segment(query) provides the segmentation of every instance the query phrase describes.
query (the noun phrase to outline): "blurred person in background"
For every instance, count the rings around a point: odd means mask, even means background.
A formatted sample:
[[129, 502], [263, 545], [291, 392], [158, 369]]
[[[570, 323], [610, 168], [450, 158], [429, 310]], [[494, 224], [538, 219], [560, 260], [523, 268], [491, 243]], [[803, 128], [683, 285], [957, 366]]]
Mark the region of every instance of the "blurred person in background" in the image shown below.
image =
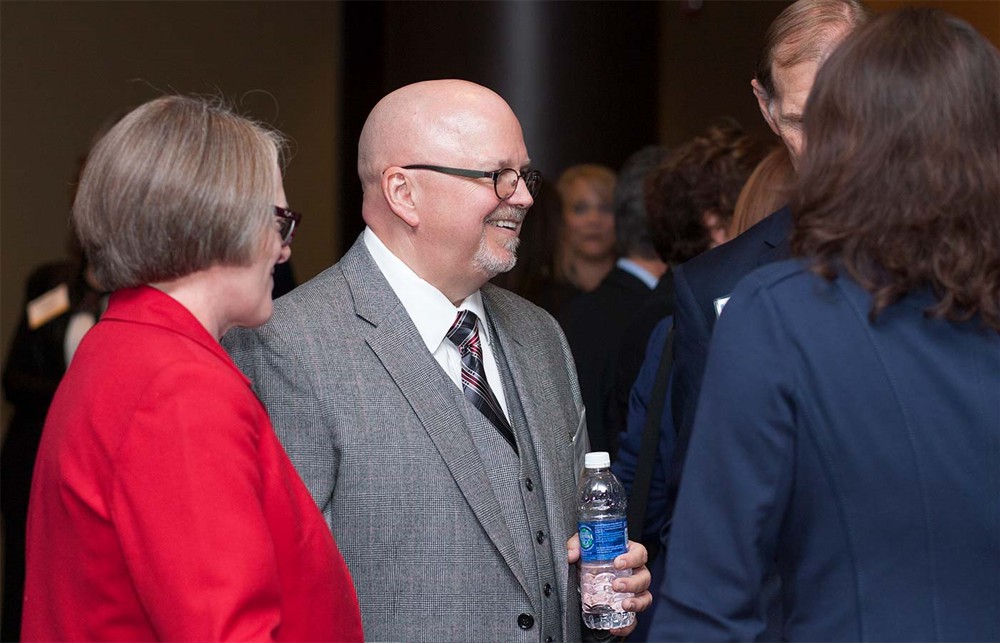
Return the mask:
[[617, 434], [626, 430], [630, 393], [646, 354], [647, 344], [654, 327], [672, 312], [674, 284], [671, 269], [728, 239], [726, 232], [740, 191], [756, 163], [761, 159], [767, 148], [757, 137], [745, 133], [735, 121], [725, 119], [708, 127], [700, 134], [677, 148], [646, 178], [644, 197], [649, 217], [654, 248], [667, 267], [649, 298], [632, 313], [624, 331], [606, 414], [608, 430]]
[[582, 293], [594, 290], [614, 267], [616, 253], [615, 226], [613, 196], [617, 178], [613, 170], [603, 165], [591, 164], [573, 165], [563, 171], [556, 184], [562, 204], [561, 242], [558, 251], [558, 278]]
[[656, 168], [669, 151], [664, 146], [648, 146], [630, 156], [622, 167], [614, 192], [614, 221], [618, 258], [613, 269], [595, 290], [580, 295], [566, 305], [559, 318], [574, 356], [586, 412], [591, 449], [595, 451], [609, 451], [613, 460], [617, 449], [617, 431], [607, 427], [606, 414], [616, 367], [618, 352], [627, 323], [637, 309], [649, 296], [666, 269], [666, 265], [657, 254], [652, 242], [644, 202], [644, 182], [648, 174]]
[[102, 319], [86, 334], [57, 390], [45, 424], [32, 484], [27, 537], [27, 569], [22, 636], [27, 640], [223, 640], [227, 639], [360, 640], [360, 615], [350, 576], [322, 517], [277, 440], [262, 404], [217, 340], [232, 326], [257, 326], [270, 318], [274, 267], [286, 261], [299, 215], [287, 209], [280, 169], [281, 137], [211, 101], [170, 95], [148, 102], [127, 115], [102, 138], [88, 158], [73, 206], [72, 221], [97, 282], [114, 292]]
[[785, 641], [980, 641], [1000, 639], [1000, 510], [1000, 102], [1000, 52], [965, 22], [937, 10], [911, 7], [883, 15], [848, 37], [818, 72], [804, 118], [805, 147], [798, 161], [798, 193], [794, 205], [793, 259], [762, 267], [739, 282], [714, 333], [670, 538], [665, 585], [653, 633], [666, 640], [756, 640], [765, 630], [760, 598], [768, 571], [776, 564], [780, 579]]
[[532, 206], [523, 221], [517, 253], [517, 263], [509, 272], [499, 274], [490, 281], [494, 284], [509, 290], [543, 308], [555, 317], [564, 304], [580, 292], [565, 281], [557, 279], [557, 250], [560, 242], [562, 211], [560, 197], [553, 184], [542, 178]]
[[667, 253], [670, 265], [678, 265], [729, 240], [728, 230], [738, 196], [749, 175], [770, 149], [757, 137], [747, 134], [739, 124], [731, 119], [724, 119], [711, 125], [665, 160], [657, 172], [651, 175], [646, 192], [646, 202], [653, 225], [654, 240], [658, 248]]
[[[3, 393], [15, 409], [0, 449], [0, 510], [3, 520], [3, 607], [0, 641], [16, 641], [20, 636], [25, 570], [25, 536], [32, 475], [46, 415], [59, 383], [84, 335], [96, 322], [107, 305], [107, 294], [96, 281], [75, 235], [71, 235], [68, 243], [70, 259], [44, 263], [31, 272], [25, 286], [25, 305], [3, 369]], [[107, 118], [92, 136], [88, 152], [112, 126], [125, 115], [122, 111]], [[86, 153], [77, 158], [69, 196], [71, 206], [86, 160]]]
[[[758, 266], [789, 257], [792, 214], [787, 206], [766, 217], [732, 241], [672, 269], [675, 287], [674, 308], [674, 361], [670, 376], [669, 399], [677, 450], [669, 469], [666, 513], [669, 520], [684, 468], [685, 454], [694, 418], [712, 331], [737, 281]], [[802, 150], [801, 121], [816, 72], [841, 41], [869, 18], [869, 11], [858, 0], [799, 0], [784, 9], [768, 28], [751, 85], [763, 116], [788, 149], [793, 166]]]
[[78, 259], [47, 263], [34, 270], [28, 278], [25, 290], [25, 305], [3, 369], [3, 395], [15, 408], [0, 450], [0, 509], [3, 521], [3, 621], [1, 641], [16, 641], [20, 635], [25, 567], [25, 533], [32, 475], [46, 415], [60, 381], [82, 338], [95, 323], [106, 305], [106, 297], [78, 252]]
[[[665, 262], [675, 265], [705, 251], [722, 238], [718, 232], [730, 219], [741, 188], [767, 148], [759, 139], [746, 133], [733, 122], [726, 121], [709, 126], [703, 133], [674, 150], [647, 179], [645, 195], [656, 249]], [[656, 377], [663, 354], [672, 306], [673, 282], [669, 269], [662, 277], [653, 294], [632, 316], [626, 328], [619, 357], [608, 427], [621, 431], [619, 457], [612, 467], [630, 493], [630, 531], [643, 541], [654, 558], [650, 566], [654, 584], [662, 578], [663, 557], [656, 555], [660, 548], [659, 533], [665, 521], [666, 491], [666, 469], [672, 455], [674, 440], [669, 414], [662, 412], [650, 430], [659, 430], [658, 442], [649, 454], [653, 459], [651, 480], [637, 479], [637, 468], [642, 457], [647, 415], [655, 392]], [[650, 625], [650, 615], [641, 614], [634, 637], [644, 641]], [[647, 508], [639, 519], [636, 513], [644, 502]], [[641, 484], [644, 501], [635, 503]]]

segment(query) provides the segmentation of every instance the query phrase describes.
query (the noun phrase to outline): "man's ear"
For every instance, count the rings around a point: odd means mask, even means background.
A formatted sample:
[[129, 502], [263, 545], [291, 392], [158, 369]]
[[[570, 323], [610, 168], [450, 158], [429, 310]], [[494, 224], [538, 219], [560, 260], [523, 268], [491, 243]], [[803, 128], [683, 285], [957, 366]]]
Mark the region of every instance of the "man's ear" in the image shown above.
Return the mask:
[[773, 116], [770, 111], [770, 98], [767, 93], [757, 80], [753, 79], [751, 82], [752, 89], [757, 99], [759, 108], [765, 120], [774, 133], [780, 136], [780, 133], [777, 127]]
[[383, 173], [381, 179], [381, 187], [384, 198], [390, 209], [394, 214], [412, 228], [418, 227], [419, 222], [413, 185], [410, 180], [409, 173], [401, 168], [397, 167], [389, 167]]

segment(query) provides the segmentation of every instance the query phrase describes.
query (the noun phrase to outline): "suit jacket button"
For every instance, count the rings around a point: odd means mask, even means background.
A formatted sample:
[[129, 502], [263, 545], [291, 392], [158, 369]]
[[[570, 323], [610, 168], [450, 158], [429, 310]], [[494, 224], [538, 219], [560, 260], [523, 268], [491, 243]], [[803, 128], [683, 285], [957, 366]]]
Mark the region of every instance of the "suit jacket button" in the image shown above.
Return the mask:
[[552, 587], [549, 583], [545, 583], [544, 587], [543, 588], [543, 592], [546, 597], [550, 596], [552, 592]]
[[519, 615], [517, 620], [518, 626], [522, 629], [527, 630], [532, 628], [534, 624], [534, 617], [527, 613], [523, 613]]
[[533, 491], [533, 483], [531, 479], [532, 478], [526, 478], [525, 481], [525, 486], [528, 491]]
[[545, 539], [545, 533], [540, 530], [536, 532], [536, 540], [538, 544], [543, 544]]
[[545, 643], [553, 643], [554, 641], [553, 637], [549, 636], [545, 638]]

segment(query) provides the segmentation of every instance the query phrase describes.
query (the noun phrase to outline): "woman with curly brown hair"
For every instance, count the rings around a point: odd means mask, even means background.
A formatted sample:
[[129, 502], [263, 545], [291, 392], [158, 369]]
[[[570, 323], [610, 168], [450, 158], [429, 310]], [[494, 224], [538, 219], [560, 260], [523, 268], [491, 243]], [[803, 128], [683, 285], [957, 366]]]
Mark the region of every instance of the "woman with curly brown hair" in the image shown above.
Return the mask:
[[739, 193], [757, 164], [762, 160], [769, 150], [761, 140], [745, 132], [734, 120], [725, 119], [708, 127], [700, 134], [677, 148], [646, 180], [645, 201], [654, 245], [661, 258], [671, 265], [680, 264], [728, 240], [728, 229]]
[[799, 258], [766, 266], [741, 281], [720, 318], [713, 338], [671, 532], [663, 601], [657, 614], [662, 638], [753, 640], [765, 627], [758, 605], [765, 573], [775, 562], [782, 582], [783, 637], [788, 640], [1000, 640], [1000, 539], [1000, 159], [1000, 53], [966, 23], [935, 10], [910, 8], [882, 16], [847, 39], [819, 71], [806, 111], [793, 244]]

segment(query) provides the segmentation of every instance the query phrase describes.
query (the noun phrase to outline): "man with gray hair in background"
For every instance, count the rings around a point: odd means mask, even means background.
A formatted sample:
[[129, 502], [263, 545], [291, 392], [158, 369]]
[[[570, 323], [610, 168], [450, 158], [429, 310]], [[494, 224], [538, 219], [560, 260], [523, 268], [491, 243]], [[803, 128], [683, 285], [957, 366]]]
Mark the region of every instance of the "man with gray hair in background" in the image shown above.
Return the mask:
[[[670, 400], [678, 438], [677, 449], [669, 475], [670, 496], [668, 511], [672, 511], [680, 478], [684, 452], [689, 439], [712, 331], [736, 282], [758, 266], [789, 257], [789, 236], [792, 226], [791, 211], [785, 206], [738, 237], [679, 266], [674, 271], [675, 352]], [[751, 85], [765, 120], [787, 147], [794, 165], [804, 144], [801, 130], [802, 116], [818, 68], [844, 38], [869, 18], [869, 11], [858, 0], [799, 0], [785, 9], [770, 25]]]

